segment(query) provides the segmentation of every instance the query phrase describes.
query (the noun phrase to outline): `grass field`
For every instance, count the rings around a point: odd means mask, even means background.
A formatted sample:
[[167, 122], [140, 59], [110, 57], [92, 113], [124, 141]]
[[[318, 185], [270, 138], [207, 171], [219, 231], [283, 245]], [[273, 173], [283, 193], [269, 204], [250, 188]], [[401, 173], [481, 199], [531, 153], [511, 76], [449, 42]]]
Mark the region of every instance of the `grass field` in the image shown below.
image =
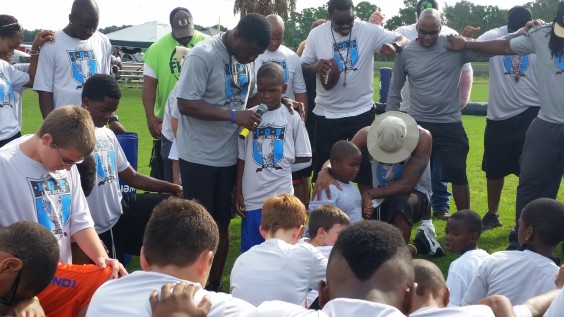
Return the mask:
[[[485, 125], [485, 117], [471, 116], [464, 116], [463, 121], [470, 143], [470, 151], [467, 163], [467, 171], [470, 182], [471, 200], [471, 208], [481, 214], [487, 210], [485, 174], [481, 170], [481, 163], [483, 151], [483, 133]], [[141, 89], [122, 89], [123, 96], [117, 112], [121, 121], [128, 131], [139, 133], [139, 145], [138, 170], [144, 174], [149, 174], [148, 164], [151, 151], [152, 141], [147, 129], [143, 107], [141, 101]], [[483, 233], [480, 244], [481, 248], [491, 252], [505, 249], [507, 245], [507, 235], [514, 222], [515, 194], [518, 180], [514, 175], [506, 178], [505, 185], [502, 195], [500, 210], [500, 215], [504, 226]], [[38, 105], [37, 96], [33, 91], [27, 89], [24, 94], [23, 125], [23, 133], [34, 133], [41, 121], [41, 116]], [[240, 219], [233, 219], [231, 227], [231, 248], [223, 280], [225, 285], [229, 285], [229, 274], [234, 261], [239, 254], [240, 236]], [[486, 102], [488, 91], [487, 78], [479, 75], [474, 81], [474, 85], [471, 97], [472, 102]], [[453, 254], [448, 254], [441, 258], [428, 258], [437, 264], [446, 275], [450, 262], [459, 255]], [[445, 221], [434, 220], [439, 240], [443, 246]], [[130, 271], [139, 269], [136, 257], [128, 267]], [[562, 186], [557, 199], [564, 202], [564, 186]], [[378, 92], [378, 78], [375, 77], [375, 92]], [[561, 255], [559, 247], [557, 254]]]

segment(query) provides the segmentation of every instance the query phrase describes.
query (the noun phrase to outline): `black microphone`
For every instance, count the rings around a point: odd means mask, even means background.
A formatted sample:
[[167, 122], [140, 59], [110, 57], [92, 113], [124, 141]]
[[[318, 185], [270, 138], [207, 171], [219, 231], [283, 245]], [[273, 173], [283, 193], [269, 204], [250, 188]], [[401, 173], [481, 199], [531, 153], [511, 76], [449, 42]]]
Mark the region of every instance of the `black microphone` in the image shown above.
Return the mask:
[[[258, 106], [258, 108], [254, 111], [260, 116], [261, 116], [266, 112], [268, 111], [268, 107], [264, 104], [262, 104]], [[239, 134], [239, 138], [241, 139], [245, 139], [248, 135], [250, 132], [250, 130], [246, 128], [243, 128]]]

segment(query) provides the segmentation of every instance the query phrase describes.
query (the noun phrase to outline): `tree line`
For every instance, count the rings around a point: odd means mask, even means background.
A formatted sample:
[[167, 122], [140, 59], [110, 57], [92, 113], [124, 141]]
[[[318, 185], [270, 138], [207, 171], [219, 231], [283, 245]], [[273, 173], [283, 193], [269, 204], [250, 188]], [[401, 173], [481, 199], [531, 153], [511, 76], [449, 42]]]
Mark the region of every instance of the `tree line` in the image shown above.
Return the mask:
[[[493, 5], [477, 5], [469, 1], [464, 0], [458, 2], [453, 5], [446, 5], [441, 8], [443, 23], [460, 32], [466, 26], [481, 27], [478, 36], [490, 29], [502, 26], [507, 24], [507, 10], [501, 9], [497, 6]], [[327, 19], [327, 8], [325, 5], [315, 8], [308, 8], [304, 9], [300, 12], [291, 12], [289, 18], [286, 22], [285, 45], [289, 47], [297, 47], [301, 41], [305, 39], [310, 30], [311, 24], [317, 19]], [[398, 27], [415, 23], [416, 15], [416, 7], [418, 0], [403, 0], [404, 7], [400, 9], [398, 14], [384, 21], [384, 27], [390, 30], [394, 30]], [[557, 9], [560, 0], [534, 0], [523, 5], [530, 8], [534, 19], [541, 19], [547, 22], [552, 22], [555, 16]], [[366, 1], [361, 1], [355, 7], [355, 14], [358, 19], [367, 21], [373, 11], [380, 8]]]
[[[326, 5], [315, 8], [306, 8], [299, 12], [295, 12], [296, 0], [235, 0], [234, 13], [245, 14], [251, 12], [257, 12], [265, 15], [276, 13], [285, 18], [285, 45], [291, 48], [296, 48], [300, 42], [307, 38], [312, 23], [318, 19], [327, 19], [327, 9]], [[505, 25], [507, 21], [507, 11], [494, 5], [477, 5], [469, 1], [463, 0], [451, 5], [446, 5], [441, 10], [444, 23], [455, 30], [461, 31], [466, 26], [481, 27], [479, 35], [490, 29]], [[415, 23], [417, 0], [403, 0], [404, 7], [400, 9], [398, 14], [384, 21], [384, 27], [390, 30], [394, 30], [398, 27]], [[531, 8], [533, 19], [541, 19], [547, 22], [552, 22], [556, 13], [559, 0], [534, 0], [525, 4], [526, 7]], [[355, 14], [358, 19], [367, 21], [373, 11], [381, 9], [367, 1], [361, 1], [355, 7]], [[38, 30], [24, 30], [23, 41], [27, 43], [32, 42]], [[102, 33], [107, 34], [131, 26], [127, 25], [117, 26], [116, 25], [100, 29]], [[197, 30], [203, 29], [202, 25], [194, 25]], [[221, 26], [222, 31], [226, 31], [225, 27]]]

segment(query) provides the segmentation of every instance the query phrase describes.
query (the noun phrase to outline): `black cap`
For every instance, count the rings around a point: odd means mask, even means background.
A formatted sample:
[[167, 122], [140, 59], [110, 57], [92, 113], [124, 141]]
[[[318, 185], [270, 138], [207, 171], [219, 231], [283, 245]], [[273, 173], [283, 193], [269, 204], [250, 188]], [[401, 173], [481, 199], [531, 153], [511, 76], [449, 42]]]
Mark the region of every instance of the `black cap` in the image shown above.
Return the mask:
[[438, 10], [438, 5], [437, 1], [433, 0], [420, 0], [417, 4], [416, 11], [417, 9], [417, 17], [419, 17], [422, 11], [423, 11], [426, 9], [433, 8], [437, 10]]
[[510, 32], [514, 32], [525, 26], [527, 22], [532, 20], [532, 16], [531, 11], [527, 8], [523, 6], [514, 6], [508, 11], [507, 20], [507, 27]]

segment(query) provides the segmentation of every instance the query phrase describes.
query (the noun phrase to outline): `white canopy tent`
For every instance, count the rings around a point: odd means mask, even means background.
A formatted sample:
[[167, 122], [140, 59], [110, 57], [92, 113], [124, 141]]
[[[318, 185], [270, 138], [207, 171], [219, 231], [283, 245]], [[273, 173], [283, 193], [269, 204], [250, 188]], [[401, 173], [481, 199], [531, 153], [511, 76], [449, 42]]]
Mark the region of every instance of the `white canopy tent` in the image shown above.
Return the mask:
[[109, 38], [112, 45], [133, 48], [139, 48], [146, 49], [153, 43], [166, 34], [171, 32], [171, 26], [167, 23], [156, 21], [151, 21], [145, 23], [133, 26], [107, 34], [108, 39]]

